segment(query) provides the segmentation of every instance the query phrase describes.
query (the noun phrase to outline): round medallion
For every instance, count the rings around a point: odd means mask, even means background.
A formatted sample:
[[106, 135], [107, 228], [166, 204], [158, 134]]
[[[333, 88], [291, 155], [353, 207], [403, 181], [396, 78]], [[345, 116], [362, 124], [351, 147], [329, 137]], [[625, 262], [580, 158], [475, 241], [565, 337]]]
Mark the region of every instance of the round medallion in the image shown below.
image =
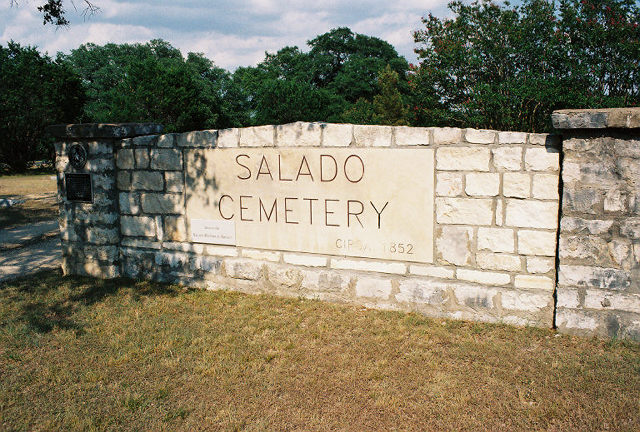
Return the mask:
[[70, 163], [74, 168], [79, 169], [83, 168], [87, 161], [87, 153], [84, 147], [78, 144], [75, 144], [70, 147], [68, 155]]

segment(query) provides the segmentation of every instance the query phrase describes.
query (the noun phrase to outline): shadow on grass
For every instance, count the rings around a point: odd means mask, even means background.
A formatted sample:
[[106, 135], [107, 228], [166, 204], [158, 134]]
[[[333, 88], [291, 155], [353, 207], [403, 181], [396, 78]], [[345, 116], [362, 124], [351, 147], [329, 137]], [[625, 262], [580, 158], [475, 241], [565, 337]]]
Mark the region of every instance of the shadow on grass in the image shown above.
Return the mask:
[[63, 276], [59, 270], [54, 271], [46, 270], [27, 277], [0, 283], [0, 310], [5, 312], [4, 317], [0, 318], [0, 327], [21, 327], [29, 332], [38, 333], [47, 333], [56, 329], [73, 330], [78, 335], [83, 334], [84, 323], [78, 317], [79, 312], [113, 296], [127, 296], [134, 301], [139, 301], [146, 297], [157, 296], [175, 296], [188, 290], [174, 285], [142, 281], [138, 282], [128, 279], [119, 279], [105, 280], [76, 276]]

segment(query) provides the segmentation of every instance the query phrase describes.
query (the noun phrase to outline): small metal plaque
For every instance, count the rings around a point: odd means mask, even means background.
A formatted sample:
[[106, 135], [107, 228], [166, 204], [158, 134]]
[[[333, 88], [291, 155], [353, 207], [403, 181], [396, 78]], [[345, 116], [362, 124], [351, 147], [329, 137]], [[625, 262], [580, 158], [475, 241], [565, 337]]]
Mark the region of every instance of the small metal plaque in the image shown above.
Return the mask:
[[231, 221], [221, 220], [197, 219], [191, 219], [191, 227], [192, 241], [198, 243], [204, 243], [236, 246], [235, 226], [235, 222]]
[[75, 144], [70, 147], [69, 154], [68, 153], [70, 163], [74, 168], [78, 169], [82, 169], [85, 165], [87, 161], [87, 152], [83, 146], [79, 144]]
[[65, 184], [67, 200], [70, 201], [89, 202], [93, 202], [92, 186], [90, 174], [65, 173]]

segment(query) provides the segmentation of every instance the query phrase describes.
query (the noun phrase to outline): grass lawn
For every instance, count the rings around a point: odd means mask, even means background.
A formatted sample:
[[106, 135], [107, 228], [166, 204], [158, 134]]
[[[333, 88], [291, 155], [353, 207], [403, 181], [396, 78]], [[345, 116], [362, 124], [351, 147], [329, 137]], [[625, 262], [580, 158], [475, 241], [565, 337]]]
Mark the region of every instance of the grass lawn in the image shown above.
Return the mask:
[[379, 311], [313, 301], [219, 291], [211, 292], [129, 280], [102, 281], [48, 272], [0, 285], [0, 429], [7, 430], [471, 430], [581, 430], [640, 430], [640, 345], [555, 335], [552, 331], [429, 319], [415, 314]]
[[56, 198], [57, 186], [56, 180], [50, 178], [56, 174], [48, 173], [49, 174], [25, 175], [8, 175], [0, 176], [0, 198], [10, 198], [25, 199], [25, 202], [8, 208], [0, 208], [0, 229], [12, 227], [48, 219], [53, 219], [57, 217], [59, 212]]

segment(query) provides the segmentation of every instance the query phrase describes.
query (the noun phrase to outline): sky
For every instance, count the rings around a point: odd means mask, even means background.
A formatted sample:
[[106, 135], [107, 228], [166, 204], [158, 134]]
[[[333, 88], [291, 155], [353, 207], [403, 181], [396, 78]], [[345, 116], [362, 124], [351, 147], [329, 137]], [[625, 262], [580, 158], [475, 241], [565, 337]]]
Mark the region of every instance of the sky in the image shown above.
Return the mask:
[[307, 41], [334, 28], [347, 26], [354, 32], [378, 37], [392, 44], [410, 63], [416, 60], [412, 31], [421, 29], [421, 17], [431, 12], [438, 17], [447, 15], [446, 0], [235, 0], [208, 1], [204, 0], [91, 0], [101, 10], [92, 16], [83, 16], [84, 0], [64, 0], [67, 18], [71, 23], [68, 27], [42, 26], [42, 15], [36, 9], [44, 0], [13, 0], [0, 0], [0, 45], [12, 40], [23, 45], [36, 46], [53, 57], [58, 51], [67, 53], [82, 44], [90, 42], [100, 45], [110, 42], [119, 43], [145, 42], [157, 38], [166, 40], [183, 52], [202, 52], [218, 66], [232, 71], [241, 66], [252, 66], [263, 60], [265, 51], [272, 53], [286, 46], [298, 46], [304, 51], [308, 50]]

